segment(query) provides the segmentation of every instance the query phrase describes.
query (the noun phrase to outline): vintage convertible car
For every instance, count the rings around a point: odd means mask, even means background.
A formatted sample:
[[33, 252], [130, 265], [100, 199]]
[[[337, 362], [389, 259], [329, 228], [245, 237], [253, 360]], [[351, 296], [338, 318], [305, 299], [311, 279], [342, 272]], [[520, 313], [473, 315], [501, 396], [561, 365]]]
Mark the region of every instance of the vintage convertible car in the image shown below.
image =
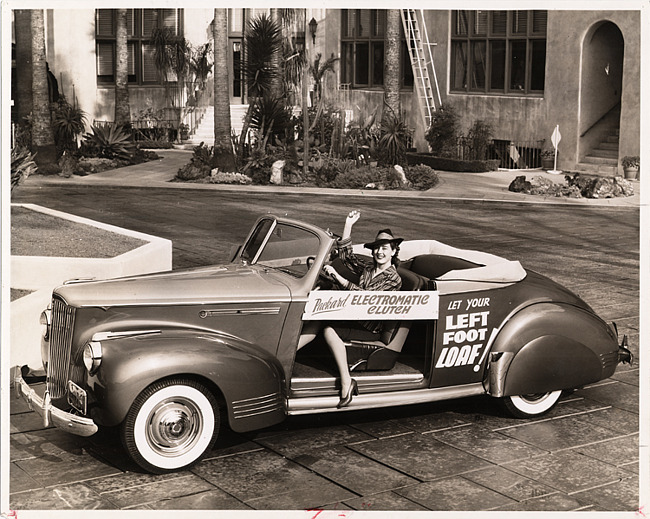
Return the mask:
[[[15, 387], [49, 423], [84, 437], [95, 433], [99, 426], [121, 426], [123, 444], [134, 461], [148, 471], [159, 473], [185, 468], [199, 461], [215, 443], [222, 418], [235, 431], [242, 432], [270, 426], [292, 415], [414, 404], [484, 394], [499, 398], [516, 417], [540, 416], [555, 405], [562, 392], [612, 376], [618, 363], [632, 361], [624, 336], [619, 347], [616, 327], [601, 320], [584, 301], [548, 278], [523, 268], [519, 263], [477, 251], [461, 250], [430, 240], [403, 242], [400, 253], [401, 292], [351, 292], [330, 290], [321, 268], [330, 261], [345, 276], [352, 275], [334, 255], [336, 236], [315, 226], [267, 214], [259, 219], [229, 264], [103, 281], [73, 281], [54, 289], [51, 306], [43, 315], [44, 335], [42, 352], [47, 379], [45, 395], [37, 394], [17, 372]], [[381, 344], [349, 344], [349, 360], [360, 391], [347, 408], [339, 409], [338, 373], [325, 344], [319, 340], [296, 352], [303, 323], [311, 319], [382, 319], [391, 333]]]

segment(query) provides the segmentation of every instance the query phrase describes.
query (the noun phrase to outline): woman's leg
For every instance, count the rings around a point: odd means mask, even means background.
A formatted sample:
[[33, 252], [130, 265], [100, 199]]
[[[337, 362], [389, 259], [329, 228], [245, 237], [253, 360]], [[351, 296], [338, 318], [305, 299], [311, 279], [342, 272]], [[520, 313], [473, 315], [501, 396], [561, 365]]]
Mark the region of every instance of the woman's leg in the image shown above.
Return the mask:
[[324, 337], [333, 355], [340, 373], [341, 383], [341, 393], [342, 397], [347, 395], [352, 381], [347, 362], [347, 355], [345, 345], [335, 330], [331, 326], [326, 326], [323, 331]]
[[299, 350], [306, 345], [313, 341], [319, 333], [322, 326], [322, 321], [307, 321], [303, 326], [299, 340], [297, 348]]

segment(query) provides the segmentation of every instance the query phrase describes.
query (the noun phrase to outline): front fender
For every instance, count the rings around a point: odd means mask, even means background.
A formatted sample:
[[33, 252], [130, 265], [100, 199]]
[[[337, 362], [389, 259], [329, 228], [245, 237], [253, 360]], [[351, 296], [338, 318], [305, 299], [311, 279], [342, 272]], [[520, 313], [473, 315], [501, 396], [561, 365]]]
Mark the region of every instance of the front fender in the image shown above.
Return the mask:
[[618, 347], [616, 334], [602, 319], [585, 309], [562, 303], [538, 303], [523, 309], [510, 318], [498, 334], [491, 350], [489, 370], [489, 393], [496, 397], [547, 392], [552, 390], [576, 388], [611, 376], [615, 370], [618, 358]]
[[229, 423], [233, 430], [240, 432], [268, 426], [282, 421], [285, 417], [284, 376], [282, 369], [271, 354], [232, 336], [188, 330], [164, 330], [159, 334], [120, 338], [102, 341], [102, 362], [96, 374], [88, 377], [88, 384], [94, 398], [91, 415], [101, 425], [112, 426], [122, 422], [137, 395], [154, 381], [174, 376], [184, 376], [203, 380], [223, 395], [227, 407]]

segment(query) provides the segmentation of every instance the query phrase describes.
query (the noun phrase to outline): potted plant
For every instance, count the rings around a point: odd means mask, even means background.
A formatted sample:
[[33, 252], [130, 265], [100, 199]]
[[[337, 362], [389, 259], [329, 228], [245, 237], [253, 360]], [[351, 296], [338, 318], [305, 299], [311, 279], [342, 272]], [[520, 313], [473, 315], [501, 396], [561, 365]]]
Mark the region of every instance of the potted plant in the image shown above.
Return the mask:
[[179, 125], [180, 139], [183, 141], [188, 139], [189, 135], [189, 127], [186, 123], [182, 123]]
[[640, 156], [626, 156], [622, 158], [621, 163], [624, 171], [625, 179], [636, 179], [639, 172], [640, 166]]
[[554, 168], [555, 149], [546, 148], [541, 151], [541, 165], [542, 169], [547, 170]]

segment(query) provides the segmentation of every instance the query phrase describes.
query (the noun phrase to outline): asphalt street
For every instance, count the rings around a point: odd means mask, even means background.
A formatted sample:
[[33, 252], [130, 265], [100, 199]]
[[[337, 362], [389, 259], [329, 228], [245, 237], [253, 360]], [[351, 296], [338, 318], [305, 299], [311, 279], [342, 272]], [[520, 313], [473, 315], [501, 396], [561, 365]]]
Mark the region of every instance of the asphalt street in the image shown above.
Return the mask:
[[[11, 402], [10, 473], [10, 508], [17, 510], [117, 509], [132, 510], [315, 510], [418, 511], [435, 510], [636, 511], [639, 507], [639, 365], [621, 365], [613, 377], [567, 395], [549, 415], [535, 420], [509, 419], [489, 396], [399, 408], [291, 418], [270, 429], [238, 435], [225, 428], [210, 455], [192, 470], [161, 476], [144, 475], [124, 454], [116, 431], [105, 430], [86, 440], [40, 424], [36, 415], [17, 399]], [[387, 226], [406, 239], [434, 238], [455, 246], [497, 253], [560, 282], [584, 298], [604, 319], [617, 321], [620, 332], [628, 335], [634, 356], [639, 359], [639, 207], [539, 204], [516, 201], [485, 201], [415, 197], [325, 195], [316, 193], [246, 192], [91, 185], [23, 185], [12, 201], [32, 203], [173, 240], [173, 269], [210, 264], [225, 260], [233, 245], [239, 244], [258, 215], [268, 212], [288, 214], [339, 232], [349, 209], [361, 209], [362, 217], [354, 230], [359, 239], [373, 236], [378, 226]]]

